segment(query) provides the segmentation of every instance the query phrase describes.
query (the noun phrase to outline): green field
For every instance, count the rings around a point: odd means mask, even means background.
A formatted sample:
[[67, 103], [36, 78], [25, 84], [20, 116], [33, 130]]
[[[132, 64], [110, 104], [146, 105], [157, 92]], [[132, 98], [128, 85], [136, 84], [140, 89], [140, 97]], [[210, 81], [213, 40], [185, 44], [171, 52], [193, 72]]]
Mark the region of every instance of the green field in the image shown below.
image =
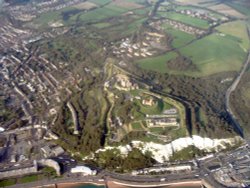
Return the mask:
[[132, 122], [132, 127], [134, 131], [139, 131], [137, 130], [142, 131], [144, 130], [140, 122], [134, 122], [133, 124]]
[[226, 23], [216, 28], [217, 30], [228, 35], [230, 35], [237, 38], [240, 42], [242, 45], [242, 47], [246, 52], [249, 48], [249, 39], [247, 29], [246, 23], [243, 21], [236, 21], [232, 22]]
[[[110, 0], [101, 1], [95, 0], [91, 0], [91, 2], [95, 3], [101, 6], [101, 7], [85, 12], [78, 9], [74, 6], [65, 8], [57, 11], [49, 12], [42, 14], [37, 18], [33, 21], [34, 24], [45, 27], [46, 25], [47, 27], [49, 22], [55, 22], [59, 21], [65, 25], [69, 25], [73, 24], [77, 21], [82, 22], [96, 22], [115, 16], [113, 17], [118, 16], [126, 12], [135, 9], [135, 14], [137, 11], [139, 15], [140, 14], [145, 14], [150, 9], [136, 9], [132, 6], [130, 7], [123, 6], [119, 6], [113, 3], [108, 3], [112, 1]], [[101, 24], [102, 25], [97, 25], [98, 28], [102, 28], [105, 26]], [[65, 13], [67, 18], [66, 20], [64, 17]]]
[[155, 57], [144, 59], [135, 62], [138, 63], [141, 68], [145, 69], [159, 72], [164, 73], [168, 72], [167, 67], [167, 62], [172, 59], [177, 57], [177, 55], [175, 52], [171, 52], [169, 53]]
[[[172, 59], [177, 57], [177, 54], [174, 52], [167, 53], [167, 54], [151, 58], [143, 59], [136, 62], [141, 68], [158, 72], [163, 73], [182, 74], [196, 76], [206, 76], [211, 75], [217, 73], [231, 71], [239, 71], [246, 57], [246, 48], [249, 44], [246, 39], [244, 41], [234, 36], [228, 35], [224, 36], [217, 33], [215, 33], [198, 40], [188, 45], [178, 49], [182, 55], [191, 59], [194, 65], [196, 65], [199, 71], [172, 71], [167, 68], [167, 62]], [[182, 43], [175, 42], [176, 47]], [[238, 35], [246, 36], [241, 33]], [[231, 34], [234, 30], [232, 29]]]
[[151, 127], [153, 128], [149, 128], [150, 132], [156, 134], [161, 134], [164, 130], [166, 128], [160, 127]]
[[101, 29], [111, 26], [111, 24], [107, 22], [99, 22], [101, 23], [93, 24], [93, 26], [99, 29]]
[[178, 48], [187, 44], [196, 38], [195, 37], [195, 36], [184, 32], [173, 28], [173, 27], [165, 23], [162, 26], [166, 32], [166, 33], [170, 34], [173, 38], [172, 45], [174, 48]]
[[97, 4], [101, 6], [111, 2], [113, 0], [87, 0], [90, 2]]
[[209, 27], [209, 23], [205, 20], [201, 20], [203, 19], [196, 18], [182, 14], [181, 14], [174, 12], [157, 12], [161, 15], [160, 16], [167, 18], [184, 23], [185, 24], [192, 25], [190, 26], [198, 27], [204, 29], [208, 29]]
[[109, 4], [109, 5], [96, 9], [93, 10], [80, 15], [79, 18], [82, 21], [87, 22], [94, 21], [98, 21], [109, 18], [110, 17], [117, 16], [121, 15], [121, 14], [134, 9], [133, 7], [123, 7], [117, 6], [114, 4]]
[[196, 75], [204, 76], [222, 72], [231, 71], [239, 71], [246, 57], [246, 52], [240, 47], [240, 43], [236, 40], [226, 36], [221, 36], [217, 34], [212, 34], [185, 47], [180, 49], [181, 54], [185, 56], [190, 58], [198, 67], [200, 72]]
[[82, 21], [87, 22], [96, 21], [100, 21], [100, 20], [108, 18], [113, 16], [117, 16], [121, 14], [122, 13], [126, 12], [126, 10], [111, 8], [110, 8], [106, 6], [106, 7], [101, 8], [90, 11], [80, 15], [79, 18]]
[[15, 181], [16, 183], [15, 179], [9, 179], [5, 180], [0, 180], [0, 187], [5, 187], [15, 185]]
[[42, 178], [38, 175], [28, 175], [30, 176], [25, 176], [19, 179], [19, 182], [22, 183], [27, 183], [37, 181], [41, 179]]

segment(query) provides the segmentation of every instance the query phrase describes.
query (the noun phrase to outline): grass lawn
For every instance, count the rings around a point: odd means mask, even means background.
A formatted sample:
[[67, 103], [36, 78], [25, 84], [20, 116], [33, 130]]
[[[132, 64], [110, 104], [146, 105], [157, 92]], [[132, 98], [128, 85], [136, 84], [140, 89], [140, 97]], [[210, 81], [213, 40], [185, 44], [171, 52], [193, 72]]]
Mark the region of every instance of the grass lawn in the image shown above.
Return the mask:
[[102, 6], [100, 5], [104, 5], [111, 2], [113, 0], [88, 0], [88, 1], [96, 4]]
[[237, 39], [241, 42], [243, 50], [248, 50], [249, 48], [249, 38], [248, 36], [246, 23], [243, 21], [236, 21], [232, 22], [226, 23], [216, 28], [217, 30], [228, 35], [229, 35], [239, 38]]
[[140, 141], [145, 142], [151, 142], [164, 144], [164, 142], [157, 137], [159, 136], [148, 135], [144, 137], [139, 139]]
[[174, 52], [169, 52], [171, 53], [166, 53], [166, 54], [150, 58], [143, 59], [136, 62], [137, 63], [138, 63], [141, 68], [149, 70], [156, 71], [161, 73], [165, 73], [168, 72], [167, 67], [167, 62], [172, 59], [177, 57], [177, 54]]
[[129, 24], [128, 24], [126, 29], [123, 33], [124, 35], [129, 34], [131, 34], [137, 31], [143, 23], [144, 21], [145, 23], [146, 18], [142, 18], [142, 19], [135, 20], [135, 21]]
[[127, 11], [125, 10], [116, 8], [106, 6], [101, 8], [95, 9], [93, 10], [80, 15], [79, 19], [82, 21], [87, 22], [93, 21], [97, 21], [108, 18], [113, 16], [117, 16]]
[[19, 179], [19, 182], [22, 183], [27, 183], [37, 181], [41, 179], [42, 178], [38, 175], [28, 175], [30, 176], [25, 176]]
[[139, 9], [133, 10], [134, 13], [138, 15], [143, 15], [148, 14], [148, 13], [150, 10], [150, 8], [142, 8], [144, 9]]
[[116, 5], [111, 3], [106, 6], [96, 9], [93, 10], [80, 15], [80, 17], [79, 17], [81, 21], [89, 22], [90, 21], [96, 21], [108, 18], [114, 16], [119, 16], [119, 15], [135, 8], [131, 7], [124, 7], [116, 6]]
[[5, 187], [13, 185], [15, 185], [15, 181], [16, 183], [15, 179], [8, 179], [6, 180], [0, 180], [0, 187]]
[[163, 133], [161, 132], [165, 129], [161, 127], [151, 127], [153, 128], [149, 128], [149, 131], [153, 133], [158, 134]]
[[173, 28], [173, 27], [165, 23], [165, 24], [162, 25], [163, 28], [164, 26], [164, 30], [173, 37], [172, 45], [174, 48], [178, 48], [187, 44], [191, 41], [195, 39], [195, 36], [184, 32]]
[[192, 74], [198, 76], [205, 76], [217, 73], [231, 71], [239, 71], [246, 57], [246, 52], [240, 47], [241, 43], [233, 38], [226, 36], [221, 36], [218, 34], [212, 34], [193, 43], [185, 47], [180, 49], [181, 54], [185, 56], [190, 58], [193, 62], [198, 67], [200, 72]]
[[136, 130], [134, 131], [139, 130], [144, 130], [140, 122], [134, 122], [133, 124], [132, 122], [132, 126], [133, 130]]
[[93, 26], [98, 28], [99, 29], [100, 29], [111, 26], [111, 24], [107, 22], [99, 22], [101, 23], [93, 24]]
[[209, 28], [209, 24], [208, 21], [197, 18], [196, 18], [182, 14], [181, 14], [174, 12], [159, 12], [159, 14], [163, 17], [178, 21], [183, 23], [188, 24], [192, 26], [198, 27], [203, 29], [207, 29]]

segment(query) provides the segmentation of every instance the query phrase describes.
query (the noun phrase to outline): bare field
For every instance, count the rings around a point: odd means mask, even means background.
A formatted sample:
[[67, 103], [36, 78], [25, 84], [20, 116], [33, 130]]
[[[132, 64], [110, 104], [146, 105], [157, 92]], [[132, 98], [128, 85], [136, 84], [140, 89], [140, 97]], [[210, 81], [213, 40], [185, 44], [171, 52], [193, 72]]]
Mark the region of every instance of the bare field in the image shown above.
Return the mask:
[[113, 4], [119, 7], [131, 9], [131, 8], [134, 9], [141, 8], [145, 6], [132, 2], [130, 2], [122, 0], [113, 0], [112, 4]]
[[195, 5], [210, 4], [215, 3], [215, 1], [207, 0], [209, 1], [199, 0], [176, 0], [177, 3], [188, 5], [188, 4], [191, 5]]
[[88, 10], [98, 7], [96, 4], [89, 2], [85, 2], [78, 4], [72, 7], [79, 9], [86, 10]]
[[245, 15], [242, 14], [229, 6], [224, 4], [218, 4], [218, 5], [207, 7], [208, 8], [214, 11], [219, 12], [223, 14], [224, 14], [240, 18], [245, 18]]

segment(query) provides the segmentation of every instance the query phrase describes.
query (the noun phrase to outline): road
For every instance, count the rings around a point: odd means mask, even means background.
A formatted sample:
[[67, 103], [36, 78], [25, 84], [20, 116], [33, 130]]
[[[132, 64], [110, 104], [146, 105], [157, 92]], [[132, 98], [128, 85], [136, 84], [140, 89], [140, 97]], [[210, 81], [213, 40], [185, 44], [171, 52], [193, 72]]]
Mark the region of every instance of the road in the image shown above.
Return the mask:
[[241, 127], [240, 126], [239, 122], [237, 120], [236, 116], [234, 114], [232, 109], [230, 105], [230, 97], [233, 91], [235, 91], [242, 77], [246, 71], [248, 66], [250, 62], [250, 52], [248, 52], [248, 56], [239, 74], [232, 84], [228, 89], [226, 93], [226, 109], [229, 114], [234, 125], [235, 130], [239, 133], [241, 137], [244, 137], [243, 131]]

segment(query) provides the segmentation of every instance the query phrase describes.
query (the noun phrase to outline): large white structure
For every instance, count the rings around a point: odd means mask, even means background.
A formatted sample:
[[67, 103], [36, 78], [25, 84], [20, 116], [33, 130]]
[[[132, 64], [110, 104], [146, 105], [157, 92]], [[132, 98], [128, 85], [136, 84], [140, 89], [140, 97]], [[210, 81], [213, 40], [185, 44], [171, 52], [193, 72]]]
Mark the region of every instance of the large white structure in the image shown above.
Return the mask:
[[84, 166], [77, 166], [73, 168], [71, 168], [71, 173], [81, 173], [85, 176], [90, 175], [96, 175], [97, 171], [96, 173], [96, 170], [92, 170], [88, 167]]
[[4, 128], [0, 127], [0, 132], [4, 132], [6, 130]]

